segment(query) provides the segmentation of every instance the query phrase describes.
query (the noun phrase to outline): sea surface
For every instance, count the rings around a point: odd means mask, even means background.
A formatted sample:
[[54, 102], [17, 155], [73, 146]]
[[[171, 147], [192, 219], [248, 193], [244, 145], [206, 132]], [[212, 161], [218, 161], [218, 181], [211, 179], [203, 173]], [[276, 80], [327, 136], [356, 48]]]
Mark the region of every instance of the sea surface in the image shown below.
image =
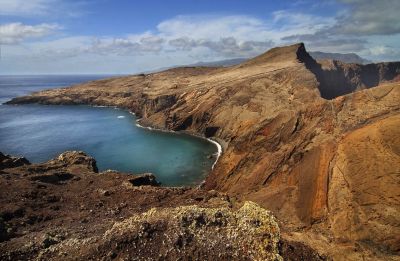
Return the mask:
[[217, 154], [217, 147], [212, 143], [203, 139], [183, 134], [177, 134], [150, 130], [137, 127], [135, 116], [124, 110], [109, 108], [84, 106], [10, 105], [2, 104], [14, 97], [28, 94], [35, 91], [66, 86], [92, 80], [108, 77], [104, 75], [53, 76], [0, 76], [0, 151], [7, 154], [26, 157], [31, 162], [44, 162], [67, 150], [81, 150], [96, 158], [98, 166], [100, 171], [112, 169], [124, 172], [141, 173], [153, 173], [162, 184], [170, 186], [195, 185], [200, 183], [210, 171], [215, 159], [208, 156]]

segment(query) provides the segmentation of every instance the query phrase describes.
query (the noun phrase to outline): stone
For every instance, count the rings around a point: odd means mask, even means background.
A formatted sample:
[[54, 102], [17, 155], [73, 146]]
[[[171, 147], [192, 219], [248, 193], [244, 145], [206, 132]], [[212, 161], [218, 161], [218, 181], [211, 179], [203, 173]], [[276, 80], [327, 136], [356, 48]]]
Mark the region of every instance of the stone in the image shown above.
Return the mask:
[[23, 157], [13, 157], [9, 155], [6, 155], [1, 152], [0, 153], [0, 170], [2, 169], [19, 167], [21, 166], [28, 165], [31, 163], [25, 158]]
[[275, 219], [270, 212], [251, 202], [245, 202], [243, 206], [236, 211], [228, 208], [203, 208], [196, 206], [185, 206], [176, 208], [152, 209], [147, 212], [114, 224], [104, 235], [104, 242], [99, 251], [107, 249], [112, 246], [111, 242], [118, 242], [130, 238], [132, 246], [124, 246], [127, 251], [120, 251], [120, 259], [134, 251], [136, 258], [147, 258], [151, 259], [163, 256], [176, 260], [183, 258], [188, 259], [215, 260], [220, 259], [229, 260], [282, 260], [278, 252], [278, 243], [280, 239], [280, 231]]
[[132, 178], [131, 178], [127, 181], [133, 186], [159, 186], [160, 184], [160, 183], [156, 181], [156, 177], [153, 174], [149, 173], [144, 173], [146, 174], [136, 175]]

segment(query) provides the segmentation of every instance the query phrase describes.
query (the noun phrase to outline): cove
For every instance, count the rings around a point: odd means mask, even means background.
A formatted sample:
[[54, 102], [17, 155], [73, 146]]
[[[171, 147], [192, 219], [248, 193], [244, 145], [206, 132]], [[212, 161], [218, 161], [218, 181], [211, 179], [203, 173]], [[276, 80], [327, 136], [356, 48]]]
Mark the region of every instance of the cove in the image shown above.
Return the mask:
[[192, 185], [200, 183], [211, 169], [216, 158], [209, 156], [216, 153], [217, 149], [215, 145], [203, 139], [185, 134], [179, 134], [148, 130], [135, 125], [135, 116], [123, 110], [109, 108], [82, 106], [56, 106], [30, 105], [8, 106], [4, 105], [8, 113], [2, 114], [0, 125], [0, 148], [6, 153], [16, 155], [23, 155], [33, 162], [44, 162], [67, 150], [82, 150], [96, 158], [98, 166], [100, 171], [111, 169], [126, 172], [142, 173], [149, 172], [153, 173], [162, 184], [171, 186]]
[[136, 126], [136, 116], [124, 110], [102, 107], [78, 106], [74, 105], [66, 106], [28, 105], [0, 105], [0, 150], [4, 153], [23, 156], [32, 162], [43, 162], [55, 157], [66, 150], [82, 150], [95, 158], [100, 171], [111, 169], [123, 172], [141, 173], [152, 172], [164, 186], [189, 186], [199, 184], [211, 170], [216, 158], [217, 149], [216, 145], [204, 139], [186, 134], [153, 131]]

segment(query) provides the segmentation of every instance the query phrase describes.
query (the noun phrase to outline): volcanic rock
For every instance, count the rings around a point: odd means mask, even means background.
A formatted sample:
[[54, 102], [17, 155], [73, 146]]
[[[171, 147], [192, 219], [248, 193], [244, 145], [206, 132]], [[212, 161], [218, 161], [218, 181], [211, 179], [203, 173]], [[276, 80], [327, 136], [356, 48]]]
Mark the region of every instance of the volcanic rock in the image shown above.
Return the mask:
[[[161, 259], [165, 260], [190, 259], [213, 260], [217, 259], [254, 260], [282, 260], [279, 252], [280, 230], [275, 218], [270, 212], [251, 202], [235, 203], [231, 202], [228, 196], [214, 191], [206, 191], [193, 188], [161, 188], [150, 173], [139, 176], [109, 171], [99, 174], [94, 172], [93, 159], [82, 152], [67, 152], [48, 162], [5, 169], [0, 178], [1, 189], [0, 194], [0, 260], [74, 260], [78, 259], [97, 260], [114, 258], [125, 259]], [[136, 178], [153, 183], [158, 186], [123, 186]], [[53, 182], [56, 173], [66, 173], [68, 170], [77, 178]], [[109, 192], [99, 198], [98, 192]], [[92, 168], [86, 168], [89, 164]]]
[[0, 170], [3, 169], [16, 167], [25, 165], [29, 165], [30, 163], [26, 158], [22, 157], [13, 157], [9, 155], [6, 155], [0, 152]]
[[156, 177], [153, 174], [149, 173], [145, 173], [147, 174], [142, 174], [128, 180], [130, 184], [131, 184], [134, 186], [159, 186], [160, 184], [160, 183], [156, 181]]
[[[76, 258], [96, 258], [111, 252], [115, 258], [124, 259], [134, 259], [191, 260], [282, 260], [278, 252], [278, 243], [280, 239], [279, 228], [273, 217], [269, 212], [250, 202], [246, 202], [237, 212], [227, 208], [203, 208], [196, 206], [186, 206], [174, 208], [152, 209], [142, 214], [133, 216], [115, 224], [105, 232], [103, 237], [92, 245], [88, 244], [88, 249]], [[58, 246], [57, 251], [69, 251], [70, 246], [66, 243]]]

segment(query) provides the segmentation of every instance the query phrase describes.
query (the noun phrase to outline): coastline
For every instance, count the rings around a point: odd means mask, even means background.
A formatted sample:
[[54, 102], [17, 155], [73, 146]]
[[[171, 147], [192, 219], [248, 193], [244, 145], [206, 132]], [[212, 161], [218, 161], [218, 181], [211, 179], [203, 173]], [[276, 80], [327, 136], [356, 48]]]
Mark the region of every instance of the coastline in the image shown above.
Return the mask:
[[[176, 134], [180, 135], [183, 134], [198, 138], [205, 140], [206, 140], [211, 143], [217, 148], [217, 152], [213, 153], [213, 156], [215, 156], [215, 160], [212, 164], [210, 172], [206, 175], [209, 175], [211, 171], [213, 171], [219, 159], [223, 152], [223, 146], [217, 141], [211, 138], [207, 138], [198, 134], [192, 132], [182, 131], [177, 131], [159, 128], [156, 128], [148, 126], [141, 125], [140, 122], [143, 119], [138, 117], [135, 121], [136, 128], [137, 127], [151, 131], [163, 132], [167, 133]], [[132, 111], [127, 108], [123, 108], [113, 105], [104, 105], [82, 104], [69, 104], [69, 106], [86, 106], [98, 108], [110, 108], [112, 109], [124, 111], [135, 116], [136, 118], [136, 113]], [[46, 106], [51, 104], [44, 104], [36, 103], [41, 106]], [[1, 105], [5, 105], [8, 103], [4, 103]], [[204, 181], [204, 180], [199, 184], [201, 185]], [[53, 104], [50, 105], [54, 106]], [[65, 105], [67, 104], [62, 104]]]
[[[217, 147], [217, 151], [214, 155], [216, 156], [216, 158], [213, 164], [212, 163], [211, 171], [214, 169], [219, 159], [223, 152], [223, 146], [217, 141], [211, 138], [207, 138], [202, 136], [195, 133], [182, 131], [183, 132], [177, 132], [177, 131], [159, 128], [156, 128], [148, 126], [141, 125], [140, 122], [143, 118], [137, 118], [135, 124], [137, 127], [151, 131], [156, 131], [169, 133], [180, 134], [184, 134], [192, 136], [206, 140], [212, 143]], [[99, 107], [108, 108], [112, 108], [120, 110], [124, 110], [133, 115], [136, 117], [136, 113], [129, 110], [130, 109], [124, 108], [120, 108], [117, 106], [96, 105], [89, 105], [87, 106]]]
[[[216, 159], [212, 165], [211, 170], [212, 171], [217, 163], [219, 159], [222, 154], [223, 150], [222, 145], [216, 141], [210, 138], [206, 138], [202, 136], [187, 132], [178, 132], [171, 130], [164, 129], [151, 127], [149, 126], [144, 126], [139, 123], [142, 120], [140, 119], [136, 119], [136, 121], [135, 125], [140, 128], [146, 129], [152, 131], [157, 131], [169, 133], [180, 134], [184, 134], [192, 136], [206, 140], [211, 143], [212, 143], [217, 147], [217, 151], [214, 155], [216, 156]], [[135, 113], [128, 110], [129, 113], [135, 115], [137, 115]]]

